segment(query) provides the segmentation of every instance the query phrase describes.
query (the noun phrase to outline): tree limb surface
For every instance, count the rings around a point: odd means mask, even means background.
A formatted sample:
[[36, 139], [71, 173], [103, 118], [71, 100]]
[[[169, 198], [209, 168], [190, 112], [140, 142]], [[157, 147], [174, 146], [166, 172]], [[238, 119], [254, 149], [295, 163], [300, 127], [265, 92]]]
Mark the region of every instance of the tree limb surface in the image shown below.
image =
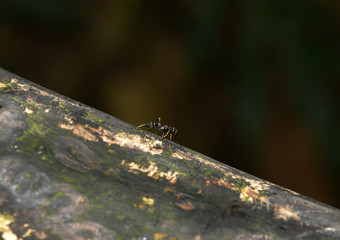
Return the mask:
[[104, 113], [41, 87], [0, 68], [0, 238], [7, 240], [32, 239], [93, 239], [176, 240], [231, 239], [235, 240], [252, 239], [340, 239], [340, 214], [339, 210], [233, 168], [165, 139], [126, 123]]

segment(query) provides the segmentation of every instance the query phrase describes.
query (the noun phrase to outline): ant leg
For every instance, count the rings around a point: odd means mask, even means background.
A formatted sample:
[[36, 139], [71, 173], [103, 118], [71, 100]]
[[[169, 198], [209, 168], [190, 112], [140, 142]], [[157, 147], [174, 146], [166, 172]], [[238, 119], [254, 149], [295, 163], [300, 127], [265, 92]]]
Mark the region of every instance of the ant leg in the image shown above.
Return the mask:
[[138, 128], [140, 128], [146, 126], [146, 124], [141, 124], [143, 125], [139, 125]]
[[172, 142], [172, 134], [170, 134], [170, 139]]
[[164, 132], [162, 138], [165, 138], [170, 132], [170, 130], [168, 130], [168, 131], [164, 136]]

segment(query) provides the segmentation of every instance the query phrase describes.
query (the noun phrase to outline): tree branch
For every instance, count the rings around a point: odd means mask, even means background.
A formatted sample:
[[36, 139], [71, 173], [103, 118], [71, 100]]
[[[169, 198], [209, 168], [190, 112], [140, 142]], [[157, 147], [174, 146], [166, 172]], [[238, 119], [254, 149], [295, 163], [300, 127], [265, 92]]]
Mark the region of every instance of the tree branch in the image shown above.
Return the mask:
[[291, 191], [228, 166], [203, 155], [119, 120], [102, 112], [41, 87], [4, 70], [0, 69], [0, 233], [4, 239], [154, 239], [340, 239], [340, 211]]

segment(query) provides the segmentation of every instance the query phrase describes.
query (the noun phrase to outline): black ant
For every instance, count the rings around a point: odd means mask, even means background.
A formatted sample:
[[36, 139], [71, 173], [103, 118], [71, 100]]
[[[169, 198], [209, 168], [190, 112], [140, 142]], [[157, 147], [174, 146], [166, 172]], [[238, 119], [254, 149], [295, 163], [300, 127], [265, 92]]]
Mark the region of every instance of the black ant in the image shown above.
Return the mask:
[[162, 132], [162, 138], [166, 138], [169, 134], [170, 138], [170, 140], [172, 140], [172, 136], [178, 136], [178, 130], [174, 127], [166, 125], [161, 125], [161, 118], [159, 117], [155, 122], [151, 122], [143, 124], [137, 127], [140, 127], [138, 128], [144, 127], [157, 129], [158, 131]]

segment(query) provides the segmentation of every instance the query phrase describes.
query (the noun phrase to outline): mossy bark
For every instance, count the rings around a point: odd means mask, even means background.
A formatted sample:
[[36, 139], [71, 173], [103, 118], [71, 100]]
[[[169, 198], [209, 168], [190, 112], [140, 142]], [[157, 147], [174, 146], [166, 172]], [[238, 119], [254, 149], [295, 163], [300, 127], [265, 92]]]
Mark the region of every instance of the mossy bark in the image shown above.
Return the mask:
[[165, 239], [340, 239], [340, 211], [328, 206], [218, 162], [196, 152], [123, 122], [111, 116], [34, 84], [0, 68], [0, 235], [4, 239], [138, 239], [142, 240]]

